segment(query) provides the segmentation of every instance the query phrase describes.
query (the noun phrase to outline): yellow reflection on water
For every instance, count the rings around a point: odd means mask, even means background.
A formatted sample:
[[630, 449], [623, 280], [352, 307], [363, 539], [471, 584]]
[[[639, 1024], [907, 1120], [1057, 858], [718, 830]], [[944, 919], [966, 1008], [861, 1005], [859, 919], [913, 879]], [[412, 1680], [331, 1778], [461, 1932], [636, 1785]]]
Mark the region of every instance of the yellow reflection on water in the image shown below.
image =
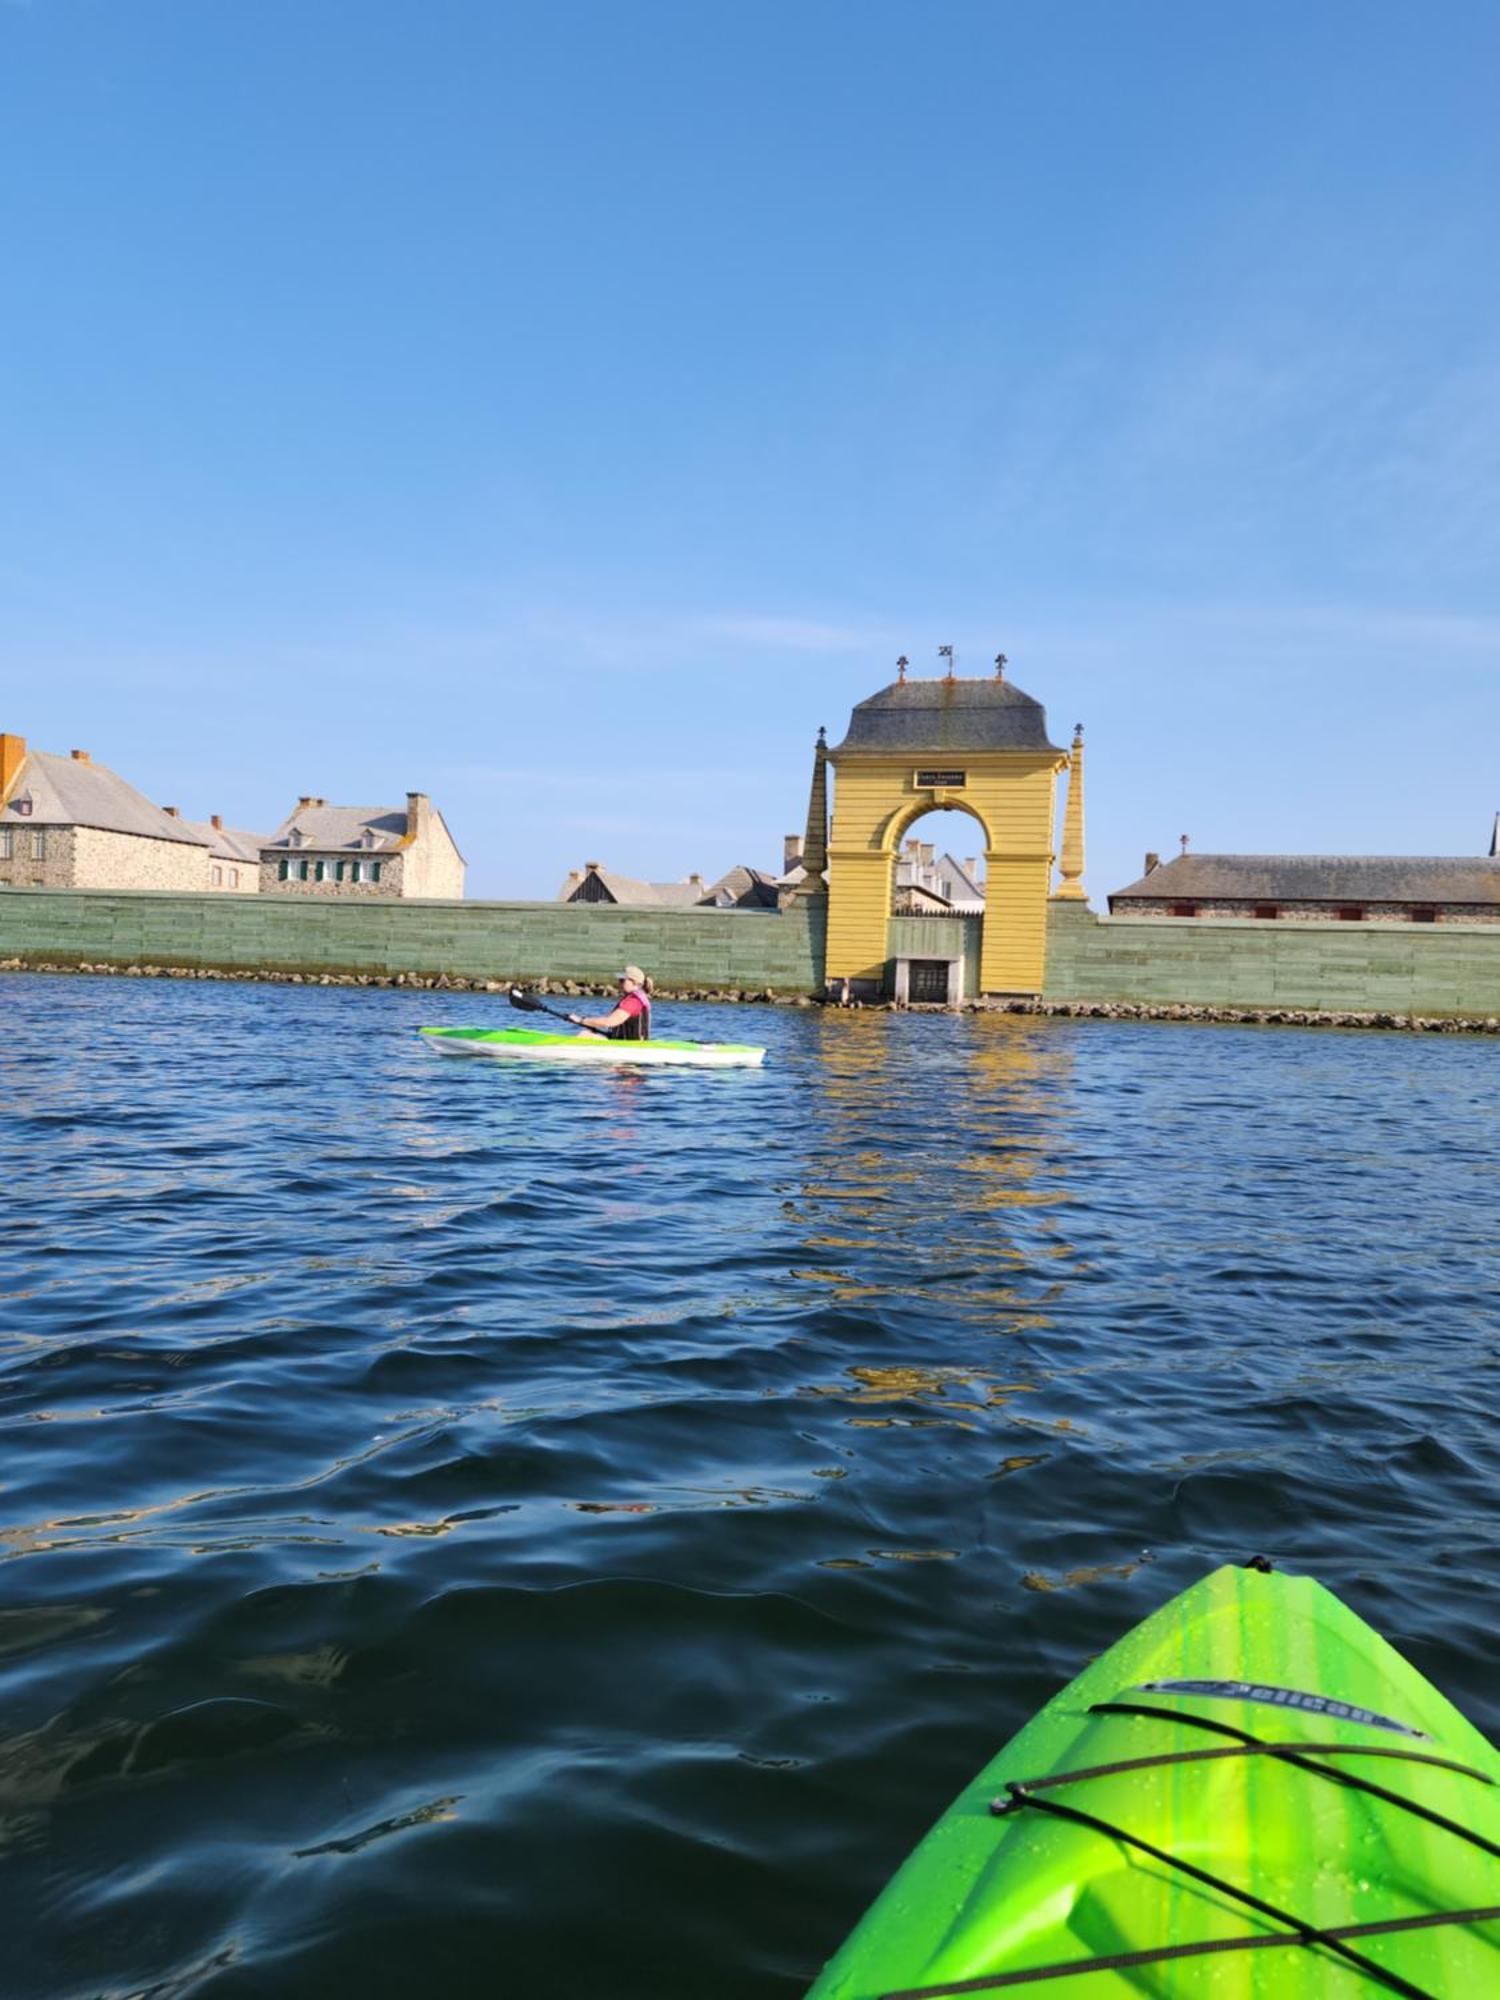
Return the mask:
[[913, 1018], [828, 1012], [819, 1037], [820, 1090], [806, 1135], [799, 1182], [785, 1206], [810, 1256], [792, 1275], [826, 1290], [841, 1305], [905, 1299], [987, 1318], [994, 1332], [1037, 1331], [1050, 1323], [1045, 1304], [1057, 1291], [1049, 1266], [1078, 1257], [1061, 1228], [1068, 1185], [1074, 1042], [1042, 1023], [1010, 1017]]
[[1135, 1574], [1150, 1558], [1144, 1555], [1134, 1561], [1122, 1564], [1102, 1564], [1079, 1567], [1068, 1571], [1054, 1578], [1041, 1571], [1027, 1571], [1020, 1579], [1022, 1587], [1033, 1592], [1051, 1592], [1056, 1590], [1083, 1587], [1107, 1578], [1125, 1579]]

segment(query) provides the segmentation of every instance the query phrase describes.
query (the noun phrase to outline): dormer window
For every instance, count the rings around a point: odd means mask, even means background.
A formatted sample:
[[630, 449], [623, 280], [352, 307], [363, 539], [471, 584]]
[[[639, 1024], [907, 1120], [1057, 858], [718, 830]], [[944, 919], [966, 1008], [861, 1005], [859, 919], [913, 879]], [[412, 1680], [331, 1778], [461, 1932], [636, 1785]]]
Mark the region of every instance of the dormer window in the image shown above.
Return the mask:
[[288, 845], [294, 848], [300, 848], [305, 845], [307, 836], [298, 828], [294, 827], [290, 830], [288, 837]]
[[361, 843], [367, 849], [373, 849], [377, 843], [377, 837], [373, 829], [367, 827], [361, 837]]
[[11, 808], [19, 817], [31, 817], [33, 810], [33, 801], [29, 793], [15, 798], [11, 803]]

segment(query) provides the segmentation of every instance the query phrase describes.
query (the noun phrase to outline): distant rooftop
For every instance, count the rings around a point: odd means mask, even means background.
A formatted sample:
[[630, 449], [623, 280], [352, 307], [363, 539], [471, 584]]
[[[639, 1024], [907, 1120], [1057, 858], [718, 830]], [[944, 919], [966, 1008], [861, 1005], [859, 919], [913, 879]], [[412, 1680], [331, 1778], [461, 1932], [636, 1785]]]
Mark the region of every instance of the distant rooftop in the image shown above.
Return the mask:
[[596, 862], [586, 862], [583, 869], [572, 871], [558, 893], [558, 900], [586, 905], [613, 903], [624, 906], [675, 908], [710, 907], [740, 909], [775, 909], [778, 904], [778, 878], [744, 865], [736, 865], [710, 885], [699, 873], [673, 883], [654, 883], [623, 875]]
[[212, 845], [203, 832], [156, 805], [117, 774], [80, 753], [68, 756], [28, 749], [0, 818], [5, 824], [73, 825], [197, 846]]
[[180, 824], [190, 832], [199, 836], [208, 844], [215, 857], [237, 863], [258, 864], [261, 850], [270, 843], [270, 836], [242, 829], [231, 828], [212, 822], [197, 822], [182, 820]]
[[994, 677], [983, 679], [900, 679], [855, 706], [847, 734], [834, 750], [946, 754], [989, 751], [1061, 752], [1048, 739], [1044, 706], [1011, 683]]
[[[586, 862], [582, 870], [571, 873], [558, 894], [559, 901], [608, 902], [628, 906], [653, 907], [692, 907], [706, 894], [707, 886], [701, 876], [695, 875], [685, 880], [671, 883], [654, 883], [624, 875], [594, 862]], [[586, 882], [592, 885], [584, 891]]]
[[393, 849], [403, 840], [409, 827], [406, 807], [370, 806], [333, 806], [322, 800], [311, 800], [302, 804], [284, 820], [265, 844], [270, 849], [345, 850], [376, 853]]
[[1166, 862], [1109, 897], [1111, 907], [1147, 900], [1243, 900], [1271, 902], [1343, 901], [1369, 903], [1500, 904], [1500, 859], [1453, 857], [1187, 854]]

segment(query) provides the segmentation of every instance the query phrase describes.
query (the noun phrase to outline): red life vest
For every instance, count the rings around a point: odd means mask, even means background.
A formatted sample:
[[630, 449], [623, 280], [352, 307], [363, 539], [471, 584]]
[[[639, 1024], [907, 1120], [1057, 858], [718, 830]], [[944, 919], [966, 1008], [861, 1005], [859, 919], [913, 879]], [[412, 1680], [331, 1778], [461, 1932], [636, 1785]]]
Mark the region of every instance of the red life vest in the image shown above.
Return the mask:
[[627, 1013], [628, 1019], [607, 1031], [608, 1038], [631, 1041], [642, 1041], [650, 1039], [651, 1002], [644, 993], [637, 990], [623, 996], [618, 1005]]

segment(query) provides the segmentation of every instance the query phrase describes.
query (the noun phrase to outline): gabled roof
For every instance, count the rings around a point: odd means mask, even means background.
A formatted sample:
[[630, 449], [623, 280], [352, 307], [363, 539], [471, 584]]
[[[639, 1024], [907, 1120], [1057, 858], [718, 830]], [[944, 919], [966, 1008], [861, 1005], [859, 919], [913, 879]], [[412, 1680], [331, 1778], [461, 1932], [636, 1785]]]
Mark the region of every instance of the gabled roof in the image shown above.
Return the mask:
[[723, 907], [776, 909], [779, 905], [777, 879], [757, 869], [741, 864], [732, 868], [712, 884], [700, 900], [705, 904]]
[[[197, 846], [211, 845], [203, 833], [179, 817], [168, 814], [114, 772], [92, 761], [28, 750], [0, 819], [6, 824], [73, 825]], [[18, 801], [30, 800], [29, 815], [17, 810]]]
[[967, 751], [1022, 750], [1063, 754], [1048, 739], [1043, 706], [1010, 682], [994, 679], [946, 679], [898, 680], [854, 707], [847, 735], [832, 753], [865, 751], [952, 754]]
[[[264, 846], [279, 851], [294, 847], [290, 836], [295, 831], [303, 835], [298, 851], [334, 851], [383, 852], [397, 847], [407, 834], [407, 815], [405, 807], [367, 806], [336, 806], [322, 804], [300, 806], [284, 820]], [[366, 835], [374, 835], [373, 841], [367, 842]]]
[[214, 859], [228, 860], [233, 863], [257, 865], [262, 849], [270, 844], [270, 836], [241, 829], [214, 826], [211, 822], [195, 822], [183, 820], [178, 823], [206, 839]]
[[700, 876], [690, 881], [667, 883], [653, 883], [629, 877], [594, 865], [571, 875], [559, 891], [558, 901], [574, 900], [584, 881], [591, 877], [605, 889], [610, 900], [617, 904], [650, 907], [692, 907], [703, 898], [706, 889]]
[[949, 853], [945, 853], [934, 866], [933, 872], [943, 878], [950, 880], [957, 900], [970, 898], [983, 902], [985, 897], [985, 885], [969, 872], [965, 866]]
[[1172, 859], [1109, 897], [1111, 906], [1146, 900], [1245, 900], [1270, 902], [1345, 901], [1352, 903], [1426, 903], [1500, 905], [1500, 860], [1474, 857], [1220, 855], [1191, 853]]
[[690, 908], [699, 907], [778, 908], [777, 878], [741, 863], [709, 885], [697, 874], [685, 881], [658, 883], [639, 880], [593, 864], [572, 872], [558, 893], [558, 900], [587, 902], [599, 899], [578, 896], [585, 882], [591, 879], [605, 890], [608, 900], [624, 906]]

